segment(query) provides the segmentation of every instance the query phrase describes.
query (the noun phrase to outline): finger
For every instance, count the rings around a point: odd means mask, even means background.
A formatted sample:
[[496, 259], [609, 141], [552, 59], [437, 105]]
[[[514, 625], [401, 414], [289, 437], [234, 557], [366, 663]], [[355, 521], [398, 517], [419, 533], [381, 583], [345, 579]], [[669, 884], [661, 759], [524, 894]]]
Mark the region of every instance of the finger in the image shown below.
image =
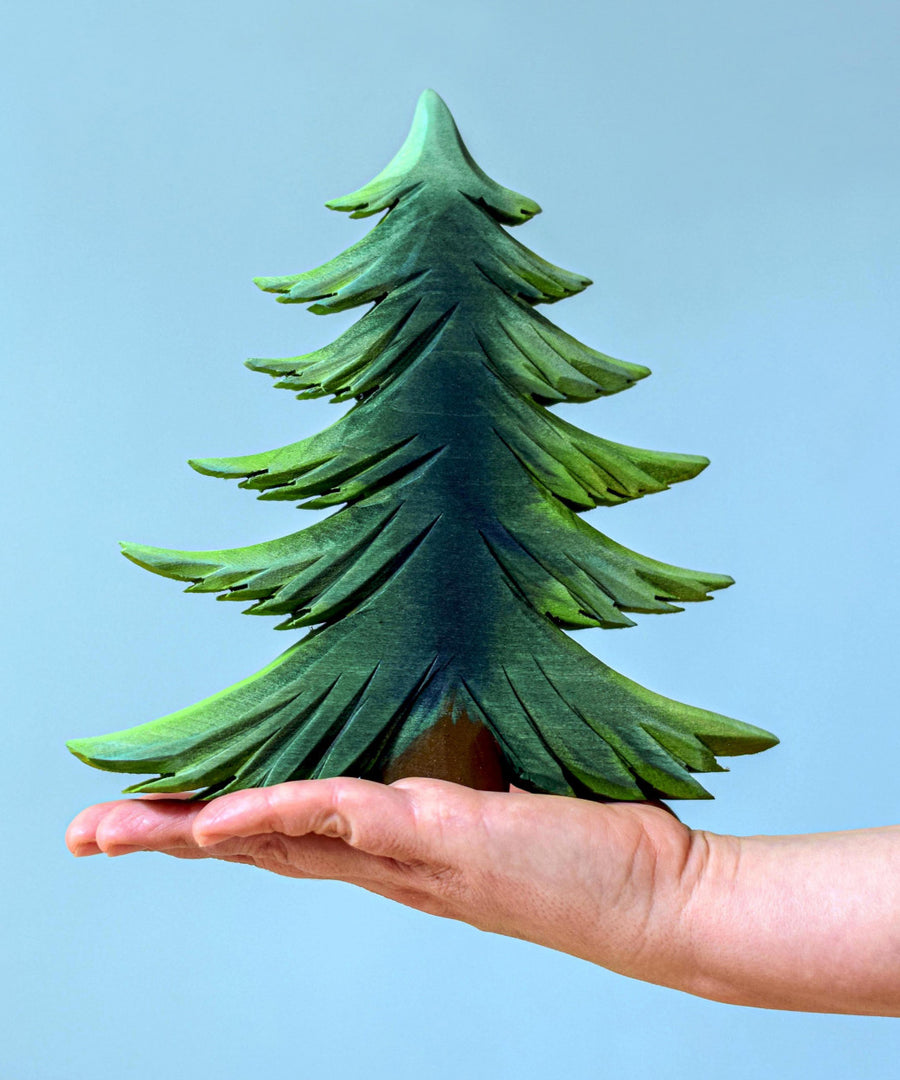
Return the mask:
[[124, 800], [117, 800], [91, 806], [80, 812], [68, 826], [65, 837], [65, 841], [71, 853], [77, 857], [85, 856], [99, 853], [100, 849], [95, 841], [96, 827], [109, 810]]
[[108, 804], [94, 825], [94, 842], [99, 850], [109, 855], [119, 855], [141, 850], [169, 851], [179, 849], [199, 850], [192, 833], [192, 822], [200, 810], [199, 804], [173, 800], [156, 800], [152, 801], [137, 799]]
[[279, 834], [293, 838], [312, 835], [343, 840], [349, 847], [370, 855], [407, 861], [421, 857], [423, 845], [418, 829], [414, 804], [409, 792], [402, 788], [353, 778], [331, 779], [289, 782], [268, 788], [246, 790], [222, 797], [202, 808], [194, 821], [194, 835], [200, 846], [215, 843], [225, 838]]
[[292, 877], [338, 880], [368, 888], [376, 884], [382, 889], [397, 882], [406, 876], [405, 864], [355, 849], [339, 838], [310, 834], [299, 837], [290, 837], [277, 832], [244, 837], [230, 837], [202, 849], [215, 857], [227, 859], [237, 855], [250, 859], [258, 866]]
[[294, 877], [339, 880], [355, 884], [384, 874], [383, 866], [386, 861], [351, 848], [343, 840], [313, 834], [301, 837], [288, 837], [278, 833], [266, 833], [259, 835], [226, 839], [204, 849], [215, 853], [216, 857], [226, 859], [237, 856], [251, 860], [258, 866]]
[[150, 794], [142, 796], [140, 800], [130, 799], [119, 799], [93, 805], [80, 812], [72, 821], [66, 831], [66, 844], [73, 855], [82, 856], [100, 853], [101, 849], [96, 842], [96, 830], [100, 823], [119, 807], [132, 807], [136, 802], [145, 803], [152, 801], [183, 801], [191, 798], [191, 793], [177, 793], [169, 795]]
[[345, 882], [414, 908], [436, 914], [450, 914], [435, 899], [432, 889], [402, 864], [355, 850], [339, 839], [314, 835], [290, 838], [277, 834], [267, 834], [259, 837], [234, 838], [220, 842], [207, 850], [222, 861], [252, 865], [261, 869], [297, 879], [336, 880]]
[[206, 850], [195, 848], [178, 848], [156, 849], [145, 847], [132, 847], [134, 848], [117, 850], [109, 854], [116, 856], [135, 852], [154, 853], [185, 860], [198, 860], [215, 858], [213, 854]]

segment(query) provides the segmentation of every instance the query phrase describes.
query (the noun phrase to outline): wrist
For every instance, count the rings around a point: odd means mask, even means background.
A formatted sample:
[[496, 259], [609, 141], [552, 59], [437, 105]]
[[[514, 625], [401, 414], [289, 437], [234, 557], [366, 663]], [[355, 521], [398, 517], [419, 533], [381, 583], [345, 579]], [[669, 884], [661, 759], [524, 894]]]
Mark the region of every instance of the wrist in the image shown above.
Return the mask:
[[736, 967], [741, 967], [735, 949], [740, 938], [744, 917], [740, 909], [742, 842], [740, 837], [692, 829], [688, 852], [677, 883], [677, 909], [672, 914], [671, 936], [673, 981], [667, 984], [697, 996], [728, 1003], [739, 1003], [740, 990], [735, 981]]
[[700, 926], [727, 904], [726, 897], [739, 860], [740, 844], [739, 838], [691, 830], [667, 816], [655, 816], [645, 822], [642, 842], [634, 848], [626, 887], [616, 891], [615, 902], [606, 909], [603, 925], [595, 928], [590, 959], [627, 976], [705, 996], [716, 997], [713, 975], [706, 970]]
[[607, 922], [597, 930], [588, 959], [630, 977], [716, 1000], [729, 1000], [729, 988], [721, 976], [728, 971], [728, 963], [722, 964], [715, 944], [710, 948], [711, 925], [729, 923], [729, 898], [740, 861], [740, 838], [681, 828], [678, 832], [668, 830], [652, 838], [644, 851], [635, 853], [632, 878], [634, 884], [618, 896], [612, 924]]

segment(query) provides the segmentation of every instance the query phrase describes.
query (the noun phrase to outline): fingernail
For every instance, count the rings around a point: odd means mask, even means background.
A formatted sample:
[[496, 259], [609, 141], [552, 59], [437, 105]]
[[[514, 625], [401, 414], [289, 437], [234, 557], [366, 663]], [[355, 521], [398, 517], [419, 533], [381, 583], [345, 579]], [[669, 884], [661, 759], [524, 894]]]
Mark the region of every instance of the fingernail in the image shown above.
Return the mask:
[[96, 844], [88, 843], [84, 843], [73, 846], [70, 850], [73, 857], [80, 858], [98, 854], [100, 853], [100, 849]]
[[147, 850], [137, 846], [119, 845], [117, 846], [111, 846], [105, 850], [105, 853], [108, 857], [113, 858], [144, 850]]

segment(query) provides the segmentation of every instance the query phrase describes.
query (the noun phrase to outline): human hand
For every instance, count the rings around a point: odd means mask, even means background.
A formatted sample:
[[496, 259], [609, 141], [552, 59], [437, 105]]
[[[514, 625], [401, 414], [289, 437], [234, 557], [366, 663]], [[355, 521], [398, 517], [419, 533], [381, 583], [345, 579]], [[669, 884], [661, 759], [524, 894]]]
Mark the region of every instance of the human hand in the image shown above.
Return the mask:
[[289, 877], [342, 879], [425, 912], [465, 921], [481, 929], [523, 938], [603, 964], [621, 973], [672, 983], [673, 916], [682, 911], [691, 885], [689, 872], [692, 833], [664, 808], [640, 804], [600, 804], [554, 796], [476, 791], [441, 781], [407, 778], [389, 786], [353, 778], [289, 782], [269, 788], [242, 791], [205, 803], [168, 799], [123, 800], [87, 808], [70, 826], [66, 840], [74, 855], [121, 854], [146, 849], [184, 858], [215, 858], [251, 864]]
[[341, 879], [428, 913], [465, 921], [480, 929], [525, 939], [583, 958], [623, 974], [734, 1004], [811, 1011], [900, 1016], [900, 826], [805, 836], [739, 838], [689, 830], [663, 807], [646, 804], [592, 802], [520, 792], [480, 792], [437, 780], [403, 779], [389, 786], [351, 778], [295, 782], [237, 792], [204, 804], [170, 798], [121, 800], [83, 810], [68, 829], [67, 842], [74, 855], [155, 851], [182, 858], [214, 858], [250, 864], [290, 877]]

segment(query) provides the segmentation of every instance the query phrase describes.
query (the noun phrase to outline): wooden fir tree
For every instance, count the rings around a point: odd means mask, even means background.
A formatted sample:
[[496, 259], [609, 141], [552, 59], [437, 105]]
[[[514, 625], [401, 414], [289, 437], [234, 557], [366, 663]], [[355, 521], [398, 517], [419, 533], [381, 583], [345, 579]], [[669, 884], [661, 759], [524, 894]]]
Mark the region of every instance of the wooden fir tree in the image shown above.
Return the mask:
[[778, 740], [759, 728], [662, 697], [617, 674], [570, 638], [566, 629], [631, 627], [630, 613], [669, 613], [733, 582], [728, 576], [680, 569], [634, 553], [592, 528], [577, 514], [652, 494], [700, 473], [708, 459], [623, 446], [580, 430], [549, 411], [558, 402], [583, 402], [624, 390], [650, 372], [585, 347], [539, 314], [535, 307], [578, 293], [590, 282], [540, 259], [505, 231], [539, 213], [538, 204], [492, 181], [471, 158], [442, 99], [424, 91], [409, 136], [392, 162], [363, 189], [327, 205], [358, 218], [385, 212], [369, 235], [320, 268], [291, 277], [257, 279], [261, 289], [322, 314], [371, 304], [361, 319], [331, 344], [302, 357], [247, 362], [302, 398], [324, 396], [355, 405], [322, 433], [270, 452], [190, 462], [204, 475], [232, 478], [264, 500], [290, 500], [311, 508], [343, 507], [326, 519], [281, 539], [232, 550], [189, 552], [126, 544], [123, 553], [141, 566], [227, 600], [250, 601], [249, 613], [277, 616], [281, 630], [312, 629], [265, 669], [195, 705], [132, 729], [68, 744], [77, 757], [103, 770], [160, 775], [127, 789], [136, 792], [198, 791], [202, 797], [295, 779], [351, 775], [383, 780], [418, 774], [499, 790], [512, 782], [530, 791], [625, 800], [709, 797], [694, 775], [720, 769], [715, 756], [761, 752]]

